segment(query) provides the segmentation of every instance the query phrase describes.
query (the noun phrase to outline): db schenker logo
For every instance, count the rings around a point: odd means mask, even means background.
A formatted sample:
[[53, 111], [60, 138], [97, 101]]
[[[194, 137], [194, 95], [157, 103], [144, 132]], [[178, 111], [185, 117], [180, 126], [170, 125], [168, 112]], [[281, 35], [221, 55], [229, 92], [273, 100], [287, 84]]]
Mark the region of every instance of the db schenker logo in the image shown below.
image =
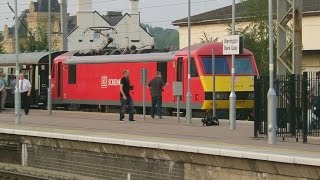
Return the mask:
[[120, 84], [120, 79], [109, 79], [108, 76], [101, 76], [101, 88], [107, 88], [109, 86], [119, 86]]

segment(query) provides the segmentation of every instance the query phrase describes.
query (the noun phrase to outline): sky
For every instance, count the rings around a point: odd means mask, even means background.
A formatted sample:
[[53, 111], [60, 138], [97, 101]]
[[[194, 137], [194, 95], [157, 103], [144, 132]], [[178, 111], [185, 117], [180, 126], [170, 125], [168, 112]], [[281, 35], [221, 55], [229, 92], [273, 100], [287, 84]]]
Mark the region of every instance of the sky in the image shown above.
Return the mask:
[[[140, 14], [141, 22], [156, 27], [171, 28], [176, 29], [179, 27], [172, 26], [171, 23], [176, 20], [187, 17], [188, 15], [188, 0], [139, 0], [139, 10]], [[93, 4], [93, 10], [97, 11], [103, 15], [107, 13], [107, 11], [122, 11], [124, 15], [124, 13], [129, 12], [129, 0], [92, 0]], [[191, 0], [191, 16], [226, 6], [231, 5], [233, 0]], [[13, 16], [14, 18], [14, 13], [10, 11], [9, 7], [7, 5], [8, 1], [14, 9], [14, 0], [0, 0], [0, 31], [2, 31], [5, 24], [11, 27], [14, 23]], [[75, 15], [76, 11], [76, 7], [77, 0], [68, 0], [68, 12], [71, 15]], [[18, 0], [18, 10], [20, 15], [22, 10], [28, 8], [30, 0]]]

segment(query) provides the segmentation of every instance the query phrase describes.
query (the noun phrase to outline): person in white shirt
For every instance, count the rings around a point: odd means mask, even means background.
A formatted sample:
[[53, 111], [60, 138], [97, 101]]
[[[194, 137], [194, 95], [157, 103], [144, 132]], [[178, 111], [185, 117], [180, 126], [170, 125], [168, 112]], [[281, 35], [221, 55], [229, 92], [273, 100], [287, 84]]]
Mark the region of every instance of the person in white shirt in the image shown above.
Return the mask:
[[29, 81], [30, 80], [28, 80], [24, 78], [24, 74], [22, 73], [20, 74], [19, 75], [19, 89], [21, 93], [21, 99], [23, 108], [24, 106], [25, 115], [28, 115], [29, 113], [30, 101], [31, 89], [31, 85]]

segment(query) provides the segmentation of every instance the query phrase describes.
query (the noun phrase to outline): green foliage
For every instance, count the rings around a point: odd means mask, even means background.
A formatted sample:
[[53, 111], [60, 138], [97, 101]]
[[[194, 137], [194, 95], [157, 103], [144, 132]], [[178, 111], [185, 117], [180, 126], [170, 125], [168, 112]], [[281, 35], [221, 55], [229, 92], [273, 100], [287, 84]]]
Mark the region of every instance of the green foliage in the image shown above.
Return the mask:
[[170, 50], [174, 49], [174, 50], [179, 48], [179, 34], [177, 30], [173, 29], [164, 29], [161, 27], [153, 27], [149, 25], [145, 24], [141, 25], [146, 29], [148, 29], [150, 34], [153, 36], [154, 36], [155, 42], [155, 48], [161, 50]]
[[218, 38], [219, 37], [214, 38], [209, 34], [203, 31], [203, 38], [200, 38], [200, 42], [202, 43], [217, 42]]
[[25, 47], [22, 49], [24, 49], [29, 52], [33, 52], [37, 50], [38, 51], [48, 51], [48, 44], [47, 29], [44, 25], [37, 27], [37, 29], [36, 33], [32, 36], [28, 36], [27, 39], [27, 43]]
[[[268, 0], [242, 0], [242, 3], [246, 3], [246, 8], [242, 15], [242, 16], [250, 18], [251, 23], [247, 27], [243, 29], [240, 33], [244, 38], [244, 46], [254, 54], [258, 69], [261, 75], [267, 75], [269, 71], [269, 36], [268, 27], [269, 29], [268, 20]], [[274, 32], [274, 48], [276, 48], [276, 32]], [[276, 49], [273, 50], [276, 56]]]
[[[4, 53], [4, 49], [2, 45], [3, 44], [0, 44], [0, 54], [4, 54], [5, 52]], [[2, 32], [0, 32], [0, 42], [2, 42], [4, 39]]]

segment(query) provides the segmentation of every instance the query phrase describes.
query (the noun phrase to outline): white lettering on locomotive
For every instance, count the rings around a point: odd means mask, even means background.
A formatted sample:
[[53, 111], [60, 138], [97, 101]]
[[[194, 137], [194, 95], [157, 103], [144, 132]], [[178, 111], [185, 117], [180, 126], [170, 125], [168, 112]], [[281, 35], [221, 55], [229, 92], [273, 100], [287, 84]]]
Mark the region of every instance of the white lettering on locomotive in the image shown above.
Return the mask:
[[121, 79], [110, 79], [106, 76], [101, 76], [101, 88], [107, 88], [109, 86], [120, 86], [120, 83]]
[[101, 88], [107, 88], [108, 84], [108, 77], [106, 76], [101, 76]]
[[119, 86], [120, 84], [120, 79], [108, 79], [108, 86]]

